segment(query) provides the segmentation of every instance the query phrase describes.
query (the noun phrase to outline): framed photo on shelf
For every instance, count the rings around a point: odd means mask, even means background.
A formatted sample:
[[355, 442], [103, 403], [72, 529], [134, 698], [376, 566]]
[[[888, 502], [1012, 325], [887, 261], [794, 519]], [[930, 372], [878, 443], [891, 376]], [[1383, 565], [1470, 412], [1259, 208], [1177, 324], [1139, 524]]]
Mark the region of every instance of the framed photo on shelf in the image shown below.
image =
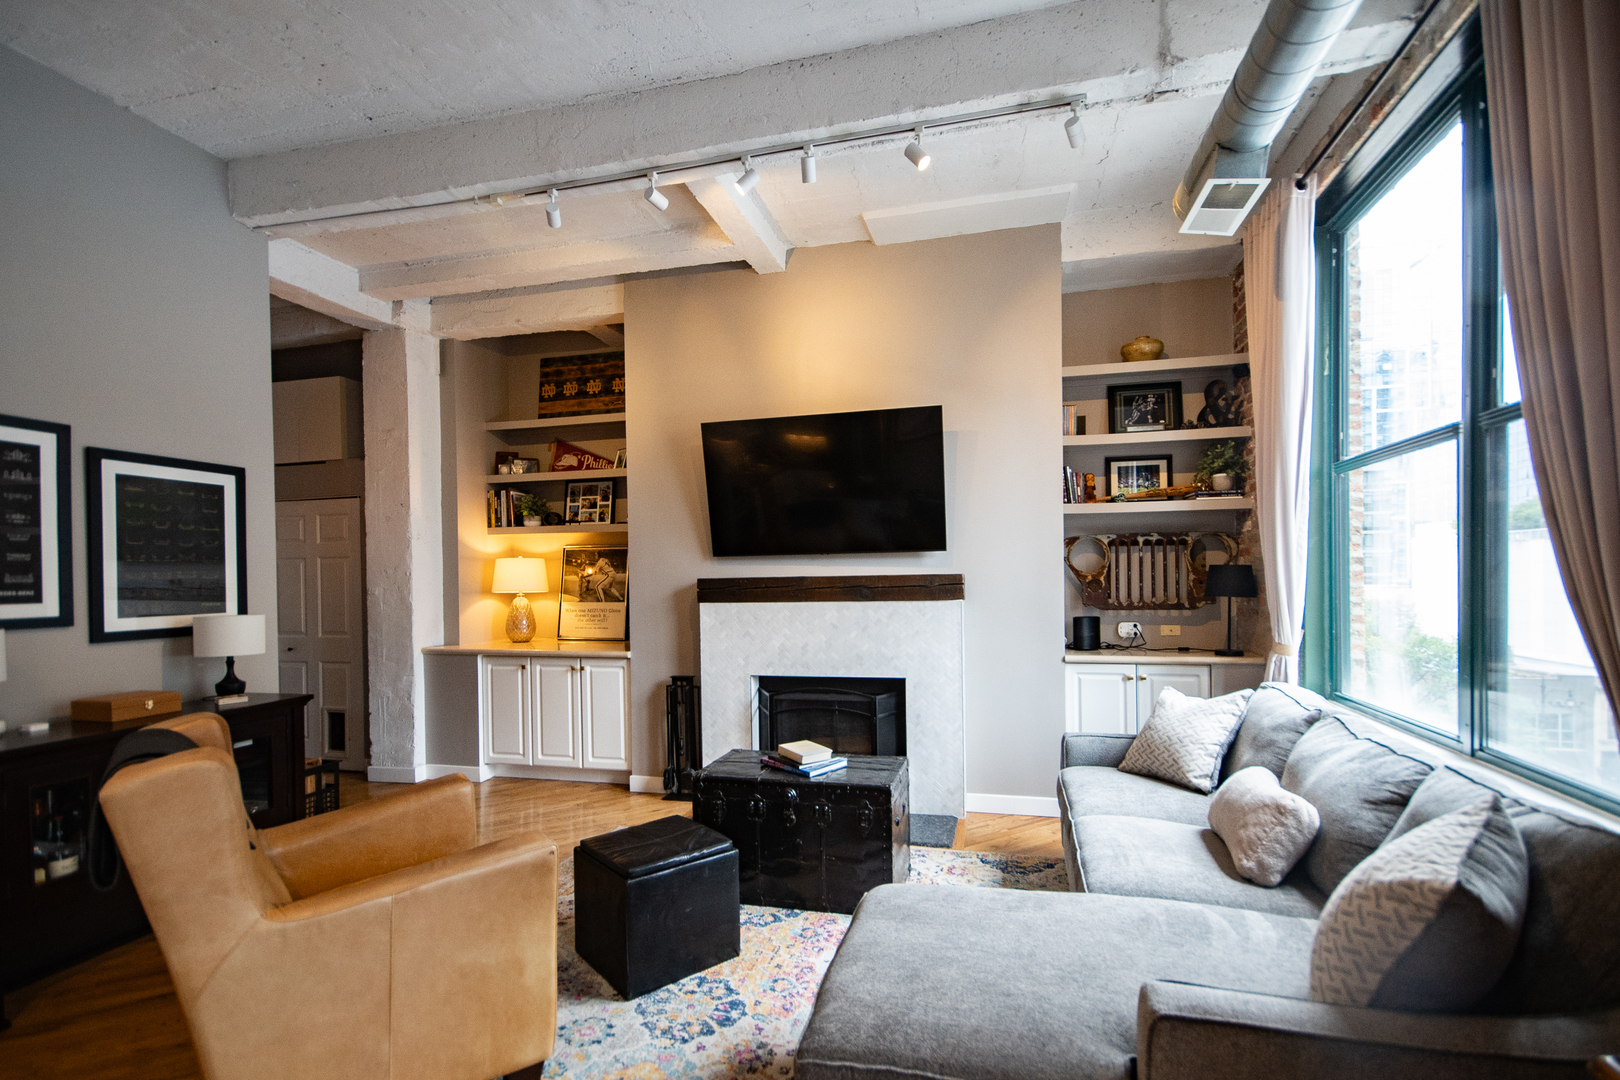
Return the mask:
[[85, 449], [87, 556], [90, 619], [89, 640], [93, 643], [189, 635], [195, 614], [242, 613], [247, 608], [245, 469], [92, 447]]
[[1116, 495], [1137, 493], [1172, 486], [1173, 480], [1172, 458], [1167, 455], [1148, 457], [1105, 457], [1105, 472], [1107, 480], [1106, 498], [1111, 498]]
[[627, 452], [626, 448], [620, 448], [616, 453], [613, 467], [616, 469], [627, 469]]
[[495, 452], [494, 459], [494, 472], [498, 474], [504, 472], [500, 467], [504, 464], [510, 466], [505, 472], [511, 472], [510, 465], [518, 459], [519, 455], [518, 451], [505, 450]]
[[0, 567], [0, 630], [73, 625], [70, 481], [70, 426], [0, 414]]
[[1109, 415], [1109, 434], [1116, 434], [1175, 430], [1180, 428], [1182, 419], [1181, 400], [1181, 386], [1179, 382], [1120, 385], [1108, 387]]
[[628, 639], [628, 564], [627, 547], [567, 546], [563, 550], [563, 563], [557, 638], [561, 640], [591, 640], [622, 641]]
[[609, 481], [590, 481], [586, 482], [571, 482], [567, 485], [565, 507], [565, 524], [607, 524], [612, 522], [613, 497], [613, 483]]

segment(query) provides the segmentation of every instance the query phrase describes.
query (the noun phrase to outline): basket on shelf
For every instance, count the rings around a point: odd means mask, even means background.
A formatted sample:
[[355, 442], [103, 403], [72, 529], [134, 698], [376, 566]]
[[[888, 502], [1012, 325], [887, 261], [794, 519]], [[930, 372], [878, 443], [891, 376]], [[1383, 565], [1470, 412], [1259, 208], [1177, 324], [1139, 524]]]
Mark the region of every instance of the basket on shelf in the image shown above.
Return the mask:
[[336, 759], [306, 758], [304, 764], [304, 816], [309, 817], [339, 809], [339, 763]]

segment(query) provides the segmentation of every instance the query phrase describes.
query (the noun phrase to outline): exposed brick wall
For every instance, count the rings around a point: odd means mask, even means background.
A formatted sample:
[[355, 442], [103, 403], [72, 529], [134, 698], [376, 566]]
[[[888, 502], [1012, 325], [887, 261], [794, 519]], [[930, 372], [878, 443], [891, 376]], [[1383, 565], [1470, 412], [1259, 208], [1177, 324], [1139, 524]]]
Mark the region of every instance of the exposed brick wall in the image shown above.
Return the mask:
[[1244, 353], [1248, 351], [1248, 330], [1246, 310], [1246, 295], [1244, 265], [1241, 261], [1232, 273], [1233, 315], [1233, 353]]

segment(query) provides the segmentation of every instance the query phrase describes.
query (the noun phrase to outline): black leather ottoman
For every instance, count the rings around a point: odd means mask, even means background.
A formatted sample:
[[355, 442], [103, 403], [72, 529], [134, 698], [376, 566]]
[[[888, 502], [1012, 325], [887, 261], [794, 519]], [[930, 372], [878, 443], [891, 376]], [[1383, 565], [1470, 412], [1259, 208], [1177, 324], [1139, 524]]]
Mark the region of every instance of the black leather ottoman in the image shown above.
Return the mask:
[[728, 838], [685, 817], [673, 816], [583, 840], [575, 849], [576, 952], [628, 1000], [739, 955], [740, 949], [738, 853]]

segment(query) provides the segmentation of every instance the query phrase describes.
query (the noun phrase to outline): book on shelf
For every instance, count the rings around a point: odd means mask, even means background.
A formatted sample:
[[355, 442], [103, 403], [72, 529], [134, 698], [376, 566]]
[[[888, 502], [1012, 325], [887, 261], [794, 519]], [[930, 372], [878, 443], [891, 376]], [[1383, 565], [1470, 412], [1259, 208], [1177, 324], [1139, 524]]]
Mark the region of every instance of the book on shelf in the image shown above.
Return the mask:
[[1076, 504], [1082, 502], [1081, 490], [1079, 480], [1079, 474], [1071, 467], [1064, 465], [1064, 496], [1063, 500], [1065, 504]]
[[1086, 420], [1081, 403], [1072, 402], [1063, 404], [1063, 428], [1062, 435], [1067, 436], [1086, 435]]
[[831, 759], [833, 755], [833, 749], [808, 739], [791, 742], [779, 744], [774, 752], [775, 756], [803, 765], [807, 765]]
[[768, 754], [762, 754], [759, 761], [763, 765], [807, 778], [816, 778], [840, 770], [847, 766], [847, 758], [841, 757], [832, 758], [806, 766], [802, 766]]

